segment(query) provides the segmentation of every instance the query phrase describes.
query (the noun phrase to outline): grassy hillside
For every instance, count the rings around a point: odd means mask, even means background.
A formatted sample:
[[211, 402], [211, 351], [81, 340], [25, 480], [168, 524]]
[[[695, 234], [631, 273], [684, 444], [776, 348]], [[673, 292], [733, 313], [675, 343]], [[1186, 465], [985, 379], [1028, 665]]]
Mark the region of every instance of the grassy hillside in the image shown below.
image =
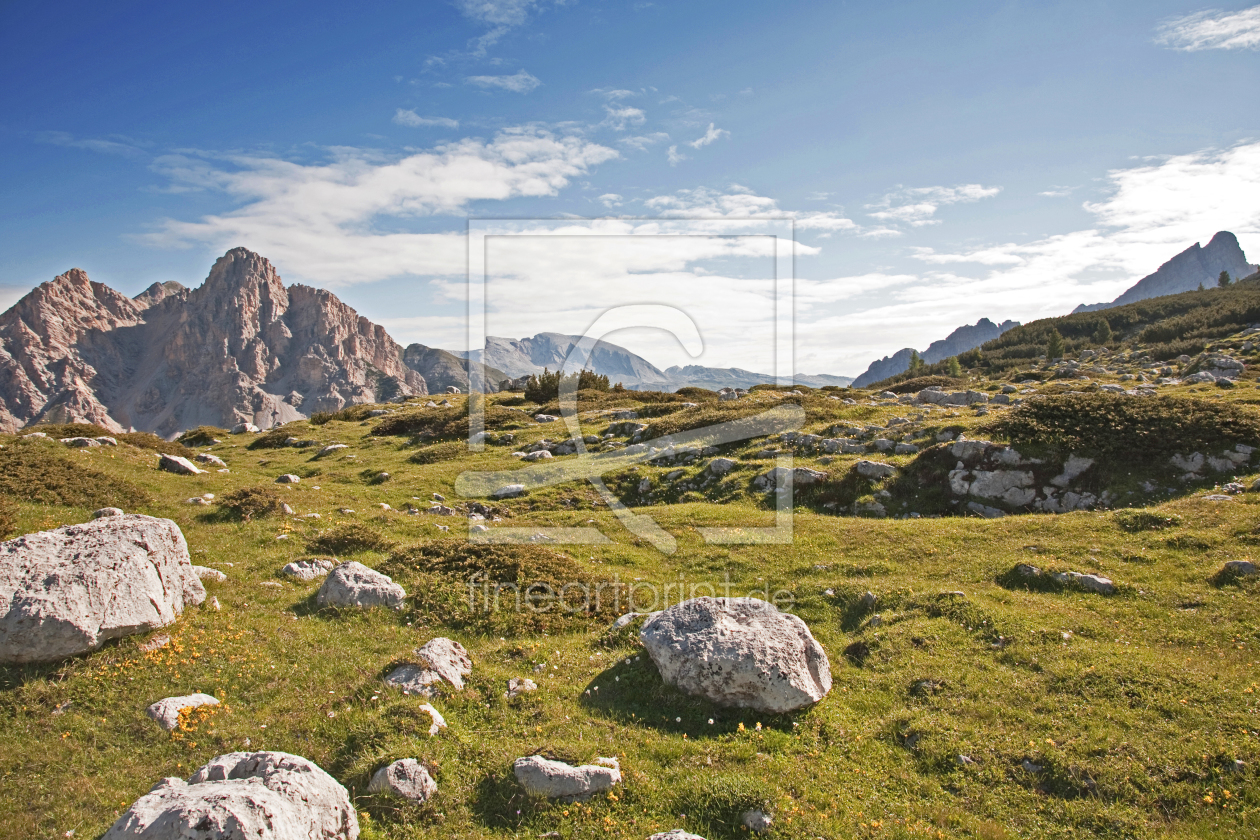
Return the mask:
[[[1159, 297], [1100, 311], [1043, 319], [1011, 329], [1002, 336], [958, 357], [962, 367], [980, 375], [1005, 376], [1029, 367], [1046, 354], [1050, 331], [1055, 330], [1062, 336], [1065, 354], [1074, 355], [1085, 349], [1140, 350], [1155, 361], [1173, 360], [1182, 355], [1195, 355], [1205, 350], [1211, 343], [1260, 322], [1260, 275], [1253, 275], [1224, 288], [1213, 288]], [[878, 390], [916, 377], [947, 374], [949, 359], [912, 372], [908, 371], [867, 387]], [[1099, 327], [1105, 321], [1111, 337], [1100, 341]]]
[[[521, 398], [491, 396], [487, 428], [516, 438], [474, 455], [458, 441], [466, 397], [449, 410], [406, 407], [376, 419], [360, 408], [263, 436], [189, 435], [190, 447], [223, 457], [231, 471], [187, 477], [157, 472], [155, 452], [134, 444], [75, 451], [54, 442], [0, 437], [5, 468], [24, 471], [0, 490], [16, 500], [16, 533], [83, 521], [104, 501], [178, 522], [196, 562], [223, 570], [228, 581], [206, 585], [222, 609], [192, 608], [177, 624], [56, 665], [0, 668], [0, 837], [94, 837], [163, 776], [184, 776], [216, 754], [248, 748], [290, 751], [315, 760], [351, 790], [366, 838], [644, 837], [681, 826], [711, 839], [743, 836], [737, 814], [752, 806], [774, 813], [773, 835], [788, 838], [1243, 837], [1260, 833], [1260, 731], [1255, 690], [1260, 683], [1260, 583], [1219, 578], [1224, 561], [1254, 557], [1260, 538], [1260, 493], [1204, 501], [1209, 486], [1190, 485], [1143, 508], [1070, 514], [903, 520], [838, 517], [802, 493], [790, 545], [708, 545], [696, 529], [706, 526], [769, 526], [774, 514], [750, 481], [769, 467], [766, 438], [726, 446], [738, 465], [725, 479], [704, 489], [677, 489], [708, 462], [627, 468], [608, 478], [637, 513], [649, 514], [678, 541], [676, 553], [664, 555], [626, 533], [588, 484], [568, 483], [488, 506], [497, 527], [595, 526], [607, 544], [469, 547], [460, 516], [410, 515], [438, 493], [463, 511], [454, 483], [463, 470], [515, 470], [514, 450], [564, 433], [560, 423], [535, 424]], [[776, 717], [719, 708], [666, 688], [631, 633], [607, 630], [624, 603], [577, 611], [502, 608], [490, 612], [469, 577], [477, 572], [502, 581], [658, 586], [724, 585], [734, 594], [786, 592], [830, 657], [835, 687], [821, 703], [801, 713]], [[788, 401], [804, 407], [806, 432], [873, 425], [910, 413], [905, 435], [926, 444], [947, 429], [974, 437], [1009, 415], [1003, 408], [920, 411], [889, 401], [842, 402], [836, 392], [761, 390], [732, 403], [647, 394], [584, 395], [583, 432], [603, 434], [613, 410], [637, 409], [653, 436], [747, 416]], [[332, 553], [393, 575], [410, 593], [405, 609], [340, 612], [314, 608], [315, 589], [278, 576], [286, 561]], [[381, 677], [417, 647], [439, 634], [460, 640], [475, 659], [469, 686], [433, 701], [450, 728], [430, 739], [420, 699], [386, 689]], [[527, 800], [511, 776], [512, 759], [538, 751], [578, 763], [616, 753], [626, 779], [613, 793], [577, 806]], [[403, 756], [432, 767], [440, 794], [424, 808], [364, 793], [373, 770]], [[1107, 575], [1120, 587], [1115, 596], [1023, 588], [1008, 573], [1018, 563]], [[225, 703], [168, 735], [143, 715], [148, 703], [193, 691], [211, 692]], [[1232, 389], [1161, 385], [1161, 392], [1225, 406], [1252, 420], [1257, 391], [1251, 381]], [[187, 498], [256, 488], [285, 500], [297, 515], [188, 504]], [[795, 462], [840, 478], [858, 457], [809, 454]], [[505, 701], [507, 679], [531, 676], [541, 690]], [[1255, 291], [1245, 286], [1203, 299], [1241, 300]], [[989, 373], [966, 384], [996, 390], [1003, 380]], [[1050, 381], [1040, 392], [1097, 386]], [[272, 483], [283, 472], [303, 477], [296, 487]], [[147, 653], [145, 644], [162, 634], [172, 643]], [[319, 458], [319, 448], [335, 441], [349, 447]]]

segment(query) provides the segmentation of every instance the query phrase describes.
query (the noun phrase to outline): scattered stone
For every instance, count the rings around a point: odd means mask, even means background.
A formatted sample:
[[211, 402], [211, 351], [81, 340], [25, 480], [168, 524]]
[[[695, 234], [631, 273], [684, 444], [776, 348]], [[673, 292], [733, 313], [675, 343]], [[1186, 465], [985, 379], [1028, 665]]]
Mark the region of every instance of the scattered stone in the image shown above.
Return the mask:
[[347, 444], [330, 444], [319, 450], [315, 457], [320, 458], [338, 451], [349, 448]]
[[171, 641], [170, 636], [163, 634], [154, 637], [146, 642], [141, 643], [138, 647], [143, 652], [152, 652], [160, 649], [168, 645]]
[[521, 496], [525, 493], [525, 487], [521, 484], [510, 484], [499, 488], [490, 494], [490, 498], [498, 500], [509, 498], [515, 498]]
[[1053, 577], [1061, 583], [1067, 585], [1074, 585], [1083, 589], [1105, 595], [1115, 594], [1116, 587], [1110, 579], [1097, 575], [1069, 571], [1067, 572], [1054, 573]]
[[223, 582], [227, 580], [226, 574], [219, 570], [205, 566], [193, 565], [191, 568], [195, 575], [202, 581], [211, 580], [217, 582]]
[[780, 612], [773, 604], [756, 599], [698, 597], [673, 606], [645, 622], [639, 635], [666, 683], [721, 705], [747, 708], [773, 713], [788, 712], [817, 702], [832, 688], [828, 657], [800, 617]]
[[376, 606], [385, 606], [396, 609], [401, 607], [406, 596], [404, 589], [390, 578], [355, 561], [350, 561], [333, 568], [316, 595], [316, 602], [319, 607], [338, 606], [371, 607]]
[[52, 661], [94, 650], [108, 640], [167, 626], [177, 619], [185, 607], [203, 603], [207, 593], [193, 570], [185, 539], [174, 521], [146, 516], [121, 514], [101, 517], [90, 522], [22, 536], [0, 544], [0, 664]]
[[386, 684], [401, 689], [404, 694], [414, 694], [427, 697], [435, 697], [443, 681], [460, 691], [464, 686], [463, 677], [471, 673], [472, 663], [467, 651], [462, 645], [449, 639], [438, 637], [413, 652], [420, 664], [408, 664], [400, 666], [385, 677]]
[[259, 427], [251, 423], [239, 423], [230, 430], [230, 434], [234, 435], [248, 433], [253, 434], [261, 431]]
[[792, 469], [783, 467], [776, 467], [756, 477], [753, 482], [754, 489], [764, 492], [783, 489], [790, 487], [795, 488], [807, 487], [824, 480], [828, 475], [824, 472], [803, 467]]
[[507, 700], [513, 699], [522, 693], [535, 691], [539, 687], [531, 679], [514, 677], [508, 680], [508, 690], [504, 693], [503, 698]]
[[1216, 502], [1223, 501], [1233, 501], [1232, 496], [1225, 494], [1211, 494], [1203, 497], [1203, 500]]
[[705, 840], [705, 838], [690, 833], [680, 828], [676, 828], [666, 832], [660, 832], [650, 836], [647, 840]]
[[750, 831], [756, 833], [764, 833], [769, 831], [773, 822], [772, 816], [760, 810], [750, 810], [742, 813], [740, 819], [743, 826]]
[[420, 705], [419, 710], [425, 712], [430, 715], [431, 723], [427, 733], [432, 737], [437, 735], [443, 729], [447, 728], [447, 724], [443, 716], [429, 703]]
[[217, 611], [221, 611], [221, 605], [217, 597], [211, 597], [208, 604], [213, 610]]
[[409, 758], [396, 761], [378, 770], [373, 776], [367, 788], [368, 793], [388, 793], [418, 803], [424, 803], [437, 793], [437, 785], [424, 766], [414, 759]]
[[709, 474], [716, 476], [724, 476], [737, 466], [737, 461], [729, 458], [720, 457], [712, 459], [706, 469]]
[[198, 468], [185, 458], [178, 456], [173, 456], [165, 454], [161, 454], [159, 458], [158, 469], [182, 475], [195, 475], [202, 474], [204, 471]]
[[169, 697], [154, 703], [146, 709], [146, 714], [167, 731], [173, 731], [179, 724], [179, 714], [182, 709], [194, 709], [204, 705], [217, 705], [221, 702], [213, 696], [201, 693], [196, 693], [191, 695], [176, 697]]
[[357, 814], [344, 787], [315, 764], [302, 757], [280, 752], [239, 753], [221, 755], [199, 769], [187, 782], [175, 777], [164, 778], [147, 794], [132, 804], [103, 836], [101, 840], [173, 838], [200, 838], [207, 840], [243, 840], [247, 838], [273, 838], [277, 840], [357, 840], [359, 833]]
[[196, 461], [216, 467], [227, 467], [227, 464], [223, 460], [216, 456], [209, 453], [202, 452], [194, 456]]
[[513, 766], [515, 777], [528, 795], [533, 796], [561, 799], [565, 801], [585, 801], [595, 794], [609, 790], [621, 781], [621, 774], [618, 768], [595, 765], [574, 766], [535, 755], [516, 759]]
[[98, 447], [102, 444], [98, 440], [86, 437], [71, 437], [60, 439], [60, 442], [69, 447], [74, 448], [87, 448]]
[[977, 763], [969, 756], [960, 754], [956, 758], [956, 762], [961, 766], [967, 767], [968, 766], [973, 766]]
[[1223, 574], [1235, 577], [1248, 577], [1260, 574], [1260, 569], [1253, 562], [1245, 560], [1232, 560], [1226, 562], [1221, 570]]
[[281, 512], [283, 515], [287, 515], [291, 516], [296, 514], [295, 509], [286, 502], [281, 504]]
[[892, 465], [885, 463], [866, 460], [860, 460], [855, 464], [854, 469], [860, 476], [869, 480], [880, 480], [890, 477], [896, 473], [896, 468]]
[[284, 474], [276, 478], [275, 483], [288, 484], [298, 484], [301, 480], [299, 476], [292, 474]]
[[281, 570], [282, 574], [300, 581], [309, 582], [325, 575], [335, 567], [335, 562], [325, 559], [296, 560], [287, 564]]
[[523, 461], [534, 462], [554, 458], [553, 454], [547, 450], [539, 450], [526, 454], [522, 459]]
[[124, 512], [120, 508], [112, 507], [104, 507], [93, 512], [92, 517], [94, 519], [99, 519], [104, 517], [123, 516]]

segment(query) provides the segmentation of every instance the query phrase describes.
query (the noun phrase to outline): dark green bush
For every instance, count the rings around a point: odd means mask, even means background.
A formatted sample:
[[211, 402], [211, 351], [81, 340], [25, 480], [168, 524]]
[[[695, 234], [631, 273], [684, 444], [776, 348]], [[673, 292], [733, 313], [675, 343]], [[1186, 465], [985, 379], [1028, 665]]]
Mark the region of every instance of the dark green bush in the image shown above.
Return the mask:
[[247, 488], [241, 488], [228, 492], [216, 500], [219, 507], [244, 521], [280, 512], [284, 501], [274, 488], [265, 486]]
[[286, 425], [274, 428], [261, 434], [248, 444], [247, 449], [252, 450], [274, 449], [283, 448], [290, 437], [297, 437], [304, 429], [294, 424], [286, 424]]
[[467, 444], [460, 441], [453, 441], [428, 446], [418, 450], [411, 455], [408, 460], [412, 463], [419, 464], [433, 464], [457, 459], [467, 451]]
[[147, 494], [139, 487], [125, 480], [102, 473], [85, 465], [86, 457], [78, 456], [76, 461], [42, 441], [20, 441], [0, 451], [0, 493], [15, 499], [44, 504], [94, 508], [113, 506], [129, 509], [150, 500]]
[[915, 393], [930, 387], [951, 388], [957, 389], [966, 385], [964, 380], [944, 375], [931, 375], [914, 377], [890, 386], [885, 390], [898, 394]]
[[1140, 397], [1103, 392], [1087, 394], [1070, 394], [1032, 398], [981, 430], [987, 433], [1010, 441], [1013, 445], [1089, 455], [1111, 464], [1164, 461], [1174, 453], [1217, 452], [1241, 443], [1255, 446], [1260, 442], [1260, 413], [1235, 403], [1184, 397], [1152, 396]]
[[[482, 401], [480, 395], [473, 395], [462, 405], [445, 408], [420, 408], [401, 411], [385, 417], [371, 430], [371, 434], [381, 436], [408, 435], [428, 440], [452, 440], [467, 439], [469, 410], [468, 404]], [[485, 408], [484, 421], [486, 430], [501, 430], [521, 428], [532, 422], [530, 415], [495, 405], [490, 405]]]
[[389, 551], [395, 544], [370, 526], [363, 523], [352, 523], [338, 526], [322, 533], [307, 543], [307, 549], [312, 553], [339, 555], [367, 551]]
[[1117, 511], [1112, 518], [1122, 530], [1131, 533], [1159, 530], [1180, 526], [1182, 518], [1174, 514], [1166, 514], [1154, 511], [1137, 509]]
[[209, 426], [200, 426], [194, 429], [186, 431], [177, 438], [177, 442], [189, 447], [200, 446], [210, 446], [215, 439], [221, 440], [226, 438], [229, 434], [227, 430]]
[[578, 373], [564, 375], [559, 371], [551, 372], [545, 367], [543, 373], [529, 376], [525, 386], [524, 395], [527, 399], [540, 404], [558, 399], [561, 384], [564, 383], [568, 386], [576, 385], [575, 390], [591, 390], [605, 392], [610, 389], [610, 381], [606, 375], [600, 375], [588, 370], [583, 370]]

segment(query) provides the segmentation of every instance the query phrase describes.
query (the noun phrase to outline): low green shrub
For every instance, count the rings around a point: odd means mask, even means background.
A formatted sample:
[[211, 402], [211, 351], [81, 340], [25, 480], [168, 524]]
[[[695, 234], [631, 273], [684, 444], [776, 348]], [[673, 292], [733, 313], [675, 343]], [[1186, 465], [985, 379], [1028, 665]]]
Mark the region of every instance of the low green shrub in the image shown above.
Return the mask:
[[338, 526], [322, 533], [307, 543], [307, 548], [310, 553], [339, 555], [355, 553], [363, 551], [389, 551], [395, 544], [366, 523], [352, 523]]
[[467, 451], [467, 444], [461, 441], [452, 441], [423, 447], [412, 454], [408, 459], [411, 463], [420, 464], [431, 464], [454, 460], [458, 458]]
[[44, 441], [21, 441], [0, 451], [0, 493], [15, 499], [44, 504], [94, 508], [113, 506], [129, 509], [149, 501], [148, 495], [138, 485], [93, 469], [77, 460], [73, 460]]
[[214, 440], [221, 440], [227, 437], [229, 433], [227, 430], [205, 425], [184, 432], [175, 441], [186, 446], [210, 446]]
[[1160, 530], [1180, 526], [1182, 518], [1174, 514], [1166, 514], [1148, 510], [1130, 509], [1118, 511], [1114, 514], [1113, 519], [1121, 530], [1131, 533]]
[[246, 521], [280, 512], [284, 501], [274, 488], [265, 486], [256, 487], [240, 488], [227, 493], [217, 499], [217, 505], [237, 518]]
[[927, 388], [934, 387], [959, 389], [965, 386], [965, 380], [943, 375], [929, 375], [916, 377], [902, 381], [890, 386], [886, 390], [897, 394], [916, 393]]
[[6, 539], [16, 530], [17, 524], [18, 506], [14, 501], [6, 496], [0, 496], [0, 539]]

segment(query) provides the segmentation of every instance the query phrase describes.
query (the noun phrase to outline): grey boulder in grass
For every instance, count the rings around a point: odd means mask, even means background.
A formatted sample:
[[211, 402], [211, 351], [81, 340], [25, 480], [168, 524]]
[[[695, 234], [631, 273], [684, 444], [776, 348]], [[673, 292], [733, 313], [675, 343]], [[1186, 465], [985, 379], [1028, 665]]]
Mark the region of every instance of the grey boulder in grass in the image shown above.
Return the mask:
[[132, 804], [100, 840], [297, 840], [357, 840], [359, 833], [358, 818], [345, 788], [314, 763], [302, 757], [282, 752], [239, 753], [220, 755], [201, 768], [187, 782], [171, 776], [162, 780], [147, 794]]
[[368, 607], [383, 606], [397, 609], [401, 607], [406, 597], [406, 591], [390, 578], [355, 561], [349, 561], [338, 566], [331, 571], [316, 595], [316, 601], [319, 607], [338, 606]]
[[832, 683], [828, 656], [799, 617], [779, 611], [773, 604], [756, 599], [700, 597], [672, 606], [644, 622], [639, 636], [666, 683], [722, 706], [745, 708], [771, 713], [785, 713], [816, 703], [828, 693]]
[[513, 768], [515, 777], [527, 794], [534, 796], [576, 801], [588, 799], [595, 794], [608, 790], [621, 781], [621, 775], [615, 760], [603, 759], [613, 766], [595, 765], [575, 766], [534, 755], [516, 759]]
[[413, 694], [428, 697], [435, 697], [443, 682], [448, 683], [457, 690], [462, 690], [464, 686], [463, 678], [472, 672], [472, 662], [467, 650], [457, 642], [442, 636], [431, 640], [413, 653], [421, 664], [405, 664], [391, 671], [385, 678], [386, 684], [401, 690], [406, 694]]
[[146, 714], [163, 728], [168, 731], [174, 730], [179, 724], [179, 713], [184, 709], [194, 709], [204, 705], [219, 705], [220, 701], [215, 697], [202, 693], [176, 697], [169, 697], [152, 704], [147, 708]]
[[94, 650], [109, 640], [173, 624], [187, 606], [203, 603], [207, 595], [193, 568], [182, 532], [173, 521], [136, 514], [105, 515], [90, 522], [26, 535], [0, 544], [0, 663], [24, 663], [52, 661]]
[[367, 788], [369, 793], [387, 793], [419, 803], [425, 802], [437, 793], [437, 785], [424, 766], [414, 759], [401, 759], [379, 769], [373, 776]]

